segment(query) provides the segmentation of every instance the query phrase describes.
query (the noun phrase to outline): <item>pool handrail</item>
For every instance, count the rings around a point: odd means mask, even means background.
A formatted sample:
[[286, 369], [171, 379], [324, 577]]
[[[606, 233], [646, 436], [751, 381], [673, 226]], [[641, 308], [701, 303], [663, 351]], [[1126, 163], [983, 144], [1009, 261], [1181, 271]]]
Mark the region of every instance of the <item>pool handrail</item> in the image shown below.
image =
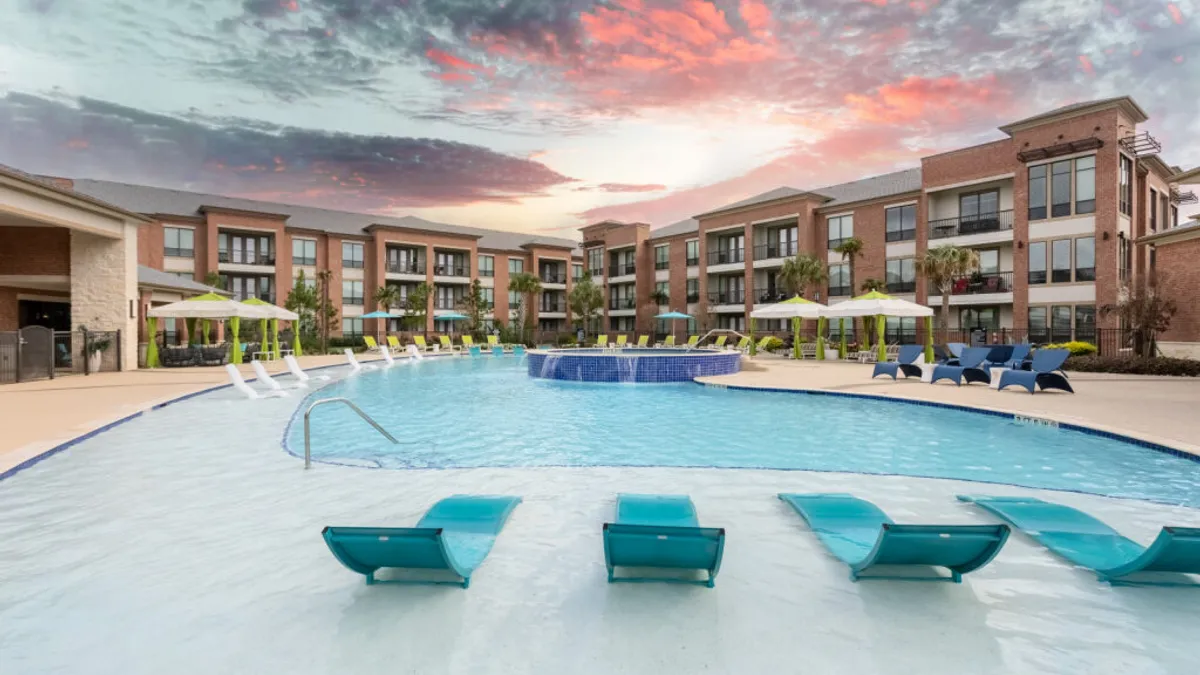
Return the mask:
[[344, 403], [385, 437], [394, 444], [398, 444], [397, 439], [351, 401], [343, 396], [316, 400], [307, 409], [304, 416], [304, 425], [305, 469], [311, 469], [310, 417], [314, 409], [322, 405], [333, 403]]

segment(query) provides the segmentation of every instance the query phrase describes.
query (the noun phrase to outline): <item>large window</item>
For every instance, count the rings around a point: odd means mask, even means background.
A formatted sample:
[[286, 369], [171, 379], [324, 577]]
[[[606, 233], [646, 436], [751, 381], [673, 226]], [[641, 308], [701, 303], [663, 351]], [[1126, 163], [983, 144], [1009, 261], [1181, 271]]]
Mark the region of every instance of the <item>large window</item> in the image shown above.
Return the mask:
[[1050, 340], [1053, 342], [1067, 342], [1071, 340], [1072, 307], [1068, 306], [1057, 305], [1051, 307], [1050, 318]]
[[603, 248], [593, 248], [587, 250], [588, 270], [594, 276], [604, 276], [604, 252]]
[[1000, 330], [1000, 309], [996, 307], [969, 307], [960, 310], [959, 324], [962, 329], [977, 329]]
[[842, 244], [845, 240], [853, 237], [853, 215], [845, 215], [843, 216], [831, 217], [827, 218], [828, 228], [828, 250], [833, 250]]
[[1047, 271], [1047, 246], [1046, 242], [1030, 242], [1028, 249], [1029, 253], [1028, 284], [1044, 284], [1048, 282]]
[[908, 293], [915, 292], [915, 261], [912, 257], [903, 259], [891, 260], [886, 261], [886, 288], [889, 293]]
[[654, 247], [655, 259], [655, 269], [660, 270], [669, 269], [669, 245], [663, 245], [659, 245]]
[[342, 281], [342, 301], [343, 305], [364, 305], [363, 288], [363, 281]]
[[1132, 179], [1133, 167], [1131, 159], [1121, 154], [1120, 159], [1119, 182], [1119, 206], [1120, 212], [1128, 216], [1132, 216]]
[[690, 240], [685, 243], [686, 257], [686, 266], [697, 266], [699, 263], [699, 240]]
[[1028, 320], [1029, 342], [1036, 344], [1043, 344], [1049, 342], [1064, 342], [1073, 340], [1094, 342], [1096, 335], [1096, 307], [1092, 305], [1056, 305], [1052, 306], [1036, 306], [1028, 308]]
[[981, 274], [994, 274], [999, 273], [999, 249], [982, 249], [978, 251], [979, 259], [979, 270]]
[[670, 299], [670, 293], [669, 282], [665, 281], [656, 283], [656, 291], [662, 294], [664, 301], [662, 304], [669, 305]]
[[998, 218], [1000, 194], [998, 190], [986, 190], [986, 191], [964, 194], [959, 196], [960, 232], [967, 233], [983, 230], [995, 229]]
[[360, 336], [363, 334], [363, 319], [359, 318], [343, 318], [342, 323], [342, 328], [343, 336], [349, 337]]
[[511, 278], [512, 275], [524, 273], [524, 260], [516, 258], [508, 258], [508, 271]]
[[1028, 220], [1046, 219], [1047, 215], [1047, 198], [1048, 194], [1047, 181], [1047, 165], [1031, 166], [1028, 171], [1029, 180], [1028, 193]]
[[494, 296], [495, 290], [493, 287], [483, 287], [481, 289], [484, 306], [484, 311], [490, 311], [494, 308], [495, 294]]
[[239, 302], [251, 298], [258, 298], [274, 304], [274, 276], [246, 276], [221, 274], [221, 287], [233, 293], [233, 299]]
[[1093, 305], [1075, 305], [1075, 314], [1074, 339], [1079, 341], [1094, 342], [1096, 337], [1096, 307]]
[[1077, 158], [1075, 162], [1075, 214], [1089, 214], [1095, 212], [1095, 156]]
[[571, 267], [572, 267], [572, 277], [573, 281], [578, 281], [582, 279], [583, 273], [583, 264], [573, 263]]
[[885, 325], [886, 334], [885, 339], [887, 343], [903, 343], [912, 344], [917, 342], [917, 317], [887, 317]]
[[686, 279], [686, 302], [691, 303], [699, 302], [699, 279], [695, 278]]
[[886, 241], [890, 242], [911, 240], [915, 239], [916, 225], [916, 205], [907, 205], [886, 209]]
[[164, 255], [168, 257], [194, 258], [194, 230], [187, 228], [164, 227]]
[[1055, 240], [1051, 243], [1051, 283], [1071, 282], [1071, 240], [1067, 239]]
[[317, 243], [315, 240], [303, 239], [293, 239], [292, 244], [292, 265], [316, 266], [316, 257]]
[[1049, 335], [1047, 318], [1048, 312], [1047, 307], [1030, 307], [1028, 310], [1028, 321], [1027, 325], [1029, 342], [1036, 344], [1043, 344], [1049, 342]]
[[1160, 204], [1159, 211], [1162, 229], [1167, 229], [1171, 227], [1169, 219], [1169, 194], [1163, 191], [1160, 195]]
[[1158, 230], [1158, 193], [1155, 189], [1151, 188], [1149, 192], [1148, 212], [1149, 216], [1149, 228], [1152, 233]]
[[269, 236], [253, 236], [224, 233], [218, 233], [218, 262], [225, 263], [270, 265], [274, 264], [274, 257], [271, 249], [273, 238]]
[[1170, 219], [1168, 223], [1167, 222], [1167, 227], [1172, 228], [1178, 227], [1178, 207], [1174, 205], [1171, 205], [1170, 210]]
[[342, 247], [342, 263], [344, 268], [361, 269], [364, 267], [364, 244], [357, 242], [343, 242]]
[[494, 277], [494, 256], [490, 255], [478, 255], [478, 271], [480, 277]]
[[435, 309], [444, 310], [449, 310], [456, 309], [462, 301], [467, 287], [463, 285], [435, 285], [434, 302]]
[[519, 292], [509, 291], [508, 294], [508, 304], [510, 312], [516, 312], [522, 301], [522, 296]]
[[1095, 241], [1093, 236], [1075, 238], [1075, 281], [1095, 281]]
[[469, 262], [467, 254], [455, 252], [437, 251], [435, 254], [435, 267], [434, 272], [435, 276], [444, 276], [469, 277], [470, 275], [468, 266]]
[[832, 297], [852, 295], [852, 290], [850, 284], [850, 274], [849, 265], [845, 263], [829, 265], [828, 278], [828, 296]]
[[777, 249], [774, 254], [779, 257], [789, 257], [797, 254], [798, 250], [798, 226], [784, 227], [774, 231], [773, 237], [777, 243]]
[[1061, 217], [1071, 215], [1071, 161], [1054, 162], [1051, 166], [1051, 217]]

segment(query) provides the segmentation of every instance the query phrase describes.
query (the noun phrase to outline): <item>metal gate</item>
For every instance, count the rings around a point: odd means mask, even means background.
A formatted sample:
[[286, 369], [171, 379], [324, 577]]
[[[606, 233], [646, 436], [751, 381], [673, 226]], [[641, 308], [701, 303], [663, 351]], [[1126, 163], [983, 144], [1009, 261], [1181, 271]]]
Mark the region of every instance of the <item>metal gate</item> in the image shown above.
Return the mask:
[[41, 326], [30, 326], [18, 331], [0, 333], [0, 383], [10, 383], [49, 378], [54, 377], [54, 330]]

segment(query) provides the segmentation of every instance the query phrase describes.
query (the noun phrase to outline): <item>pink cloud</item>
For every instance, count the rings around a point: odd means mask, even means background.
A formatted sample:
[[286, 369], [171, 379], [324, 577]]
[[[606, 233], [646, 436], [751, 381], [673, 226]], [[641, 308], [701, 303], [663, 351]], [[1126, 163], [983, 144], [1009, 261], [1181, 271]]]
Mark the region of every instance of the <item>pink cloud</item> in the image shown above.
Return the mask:
[[1080, 67], [1088, 76], [1095, 76], [1095, 70], [1091, 59], [1086, 55], [1080, 55], [1078, 56]]
[[883, 123], [910, 122], [935, 117], [960, 117], [964, 109], [970, 109], [995, 101], [997, 92], [995, 77], [987, 77], [976, 80], [964, 80], [955, 75], [931, 79], [911, 76], [898, 83], [884, 85], [872, 96], [848, 94], [845, 99], [854, 114], [866, 121]]
[[442, 50], [434, 48], [429, 48], [426, 52], [426, 57], [435, 64], [445, 68], [464, 70], [482, 70], [483, 66], [462, 59]]
[[1167, 10], [1173, 22], [1178, 25], [1182, 25], [1184, 18], [1181, 10], [1175, 3], [1171, 2], [1167, 4]]
[[770, 9], [760, 0], [741, 0], [739, 7], [739, 12], [749, 28], [753, 31], [763, 31], [769, 28], [772, 22], [772, 15]]

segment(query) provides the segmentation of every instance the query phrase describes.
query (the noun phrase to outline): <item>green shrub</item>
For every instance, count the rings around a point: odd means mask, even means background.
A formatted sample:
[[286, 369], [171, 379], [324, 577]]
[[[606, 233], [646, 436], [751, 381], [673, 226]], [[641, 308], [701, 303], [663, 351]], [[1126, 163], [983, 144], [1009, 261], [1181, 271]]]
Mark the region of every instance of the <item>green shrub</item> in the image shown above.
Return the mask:
[[1070, 357], [1064, 365], [1065, 369], [1070, 371], [1149, 375], [1200, 377], [1200, 361], [1165, 357], [1109, 357], [1094, 355]]
[[782, 348], [784, 343], [780, 338], [773, 336], [766, 338], [762, 345], [762, 349], [765, 351], [774, 351]]
[[1062, 343], [1056, 343], [1044, 345], [1039, 348], [1046, 349], [1066, 349], [1070, 351], [1071, 356], [1087, 356], [1096, 354], [1098, 350], [1095, 345], [1087, 342], [1077, 341]]
[[575, 336], [568, 334], [562, 334], [557, 337], [557, 345], [561, 347], [572, 347], [576, 345], [576, 340]]

